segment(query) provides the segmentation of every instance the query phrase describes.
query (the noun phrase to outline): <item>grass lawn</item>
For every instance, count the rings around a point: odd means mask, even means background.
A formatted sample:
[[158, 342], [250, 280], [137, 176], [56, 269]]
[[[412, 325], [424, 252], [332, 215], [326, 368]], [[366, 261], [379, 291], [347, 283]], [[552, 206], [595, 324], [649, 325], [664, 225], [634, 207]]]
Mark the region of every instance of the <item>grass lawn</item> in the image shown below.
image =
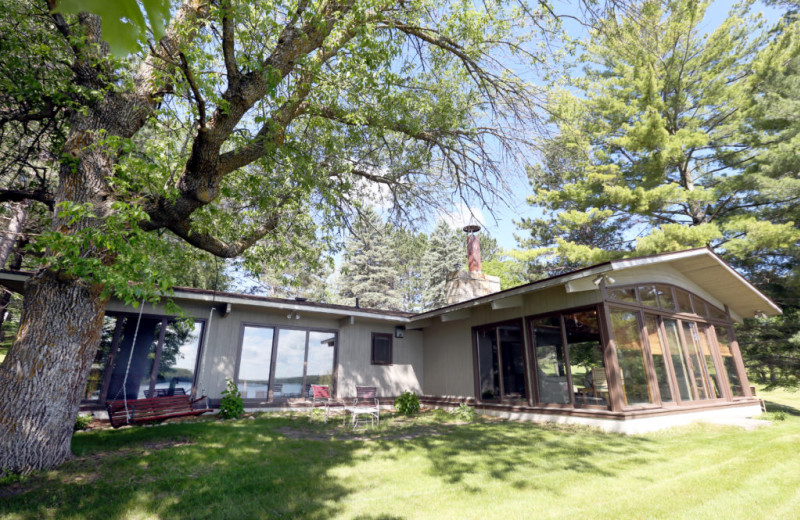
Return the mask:
[[707, 425], [696, 425], [643, 436], [622, 436], [585, 429], [488, 420], [458, 425], [443, 419], [444, 413], [426, 413], [414, 420], [386, 418], [380, 430], [351, 434], [342, 429], [340, 421], [309, 423], [307, 416], [267, 415], [235, 421], [219, 421], [213, 417], [159, 426], [77, 433], [72, 443], [76, 458], [58, 470], [0, 482], [0, 518], [127, 518], [295, 518], [312, 519], [345, 518], [373, 519], [468, 518], [681, 518], [770, 519], [795, 517], [800, 507], [800, 394], [778, 393], [788, 418], [754, 431]]

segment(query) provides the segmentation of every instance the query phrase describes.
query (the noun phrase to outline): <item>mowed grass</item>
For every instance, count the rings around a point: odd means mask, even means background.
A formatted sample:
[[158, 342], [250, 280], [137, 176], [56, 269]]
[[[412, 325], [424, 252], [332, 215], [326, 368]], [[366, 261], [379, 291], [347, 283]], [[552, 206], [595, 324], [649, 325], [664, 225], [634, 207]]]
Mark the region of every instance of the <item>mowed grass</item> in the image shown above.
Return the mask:
[[[789, 413], [787, 419], [754, 431], [700, 424], [642, 436], [623, 436], [586, 429], [489, 420], [457, 425], [444, 419], [445, 413], [428, 413], [413, 420], [387, 418], [379, 430], [350, 434], [336, 421], [310, 423], [307, 416], [260, 415], [256, 418], [222, 422], [210, 416], [199, 421], [75, 434], [72, 446], [77, 458], [58, 469], [19, 479], [6, 479], [0, 486], [0, 518], [155, 518], [356, 518], [360, 519], [491, 518], [649, 518], [724, 519], [795, 518], [800, 507], [800, 417]], [[800, 399], [788, 393], [780, 397], [797, 404]]]

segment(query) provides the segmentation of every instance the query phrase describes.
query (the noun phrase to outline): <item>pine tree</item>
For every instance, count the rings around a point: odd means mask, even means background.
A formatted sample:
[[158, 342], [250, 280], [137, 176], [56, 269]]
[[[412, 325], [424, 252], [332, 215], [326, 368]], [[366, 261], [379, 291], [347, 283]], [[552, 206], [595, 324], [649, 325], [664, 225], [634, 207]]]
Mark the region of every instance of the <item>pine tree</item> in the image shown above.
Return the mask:
[[744, 6], [736, 6], [728, 18], [709, 36], [699, 32], [708, 3], [682, 0], [671, 2], [646, 2], [637, 16], [608, 18], [584, 45], [585, 75], [569, 85], [579, 93], [561, 92], [553, 101], [554, 124], [560, 129], [557, 136], [540, 144], [546, 153], [541, 166], [529, 172], [536, 193], [528, 200], [546, 211], [542, 219], [523, 219], [519, 226], [531, 234], [521, 244], [549, 256], [551, 270], [568, 269], [630, 254], [646, 254], [709, 245], [733, 259], [768, 253], [784, 255], [794, 247], [799, 237], [796, 226], [777, 216], [786, 200], [761, 197], [761, 185], [747, 168], [758, 149], [744, 137], [745, 103], [752, 61], [767, 40], [757, 19], [748, 16]]
[[429, 246], [422, 259], [423, 277], [425, 281], [422, 297], [424, 309], [431, 309], [446, 305], [446, 294], [445, 290], [446, 278], [448, 274], [463, 267], [466, 262], [466, 248], [464, 235], [443, 221], [439, 221], [437, 225], [430, 235], [428, 241]]
[[396, 263], [396, 253], [392, 247], [393, 227], [383, 222], [380, 216], [372, 209], [367, 209], [362, 214], [353, 227], [353, 231], [346, 241], [340, 280], [339, 296], [350, 299], [353, 304], [358, 297], [360, 307], [392, 310], [402, 310], [403, 302], [398, 288], [399, 280]]

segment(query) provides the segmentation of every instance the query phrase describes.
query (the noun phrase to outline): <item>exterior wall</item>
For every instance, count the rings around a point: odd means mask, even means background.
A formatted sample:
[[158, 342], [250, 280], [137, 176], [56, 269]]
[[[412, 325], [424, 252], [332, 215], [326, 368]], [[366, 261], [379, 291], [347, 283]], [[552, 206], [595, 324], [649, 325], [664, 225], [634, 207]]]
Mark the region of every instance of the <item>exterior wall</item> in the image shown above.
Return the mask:
[[[206, 325], [206, 330], [201, 347], [202, 353], [198, 376], [196, 382], [198, 390], [213, 399], [220, 399], [228, 378], [235, 379], [237, 364], [240, 354], [243, 325], [279, 326], [338, 330], [338, 363], [336, 391], [338, 397], [354, 397], [356, 393], [355, 386], [377, 386], [379, 397], [394, 397], [406, 390], [422, 394], [423, 357], [422, 352], [422, 331], [406, 330], [404, 338], [393, 338], [393, 363], [389, 365], [371, 365], [371, 338], [373, 332], [388, 333], [394, 336], [395, 324], [384, 321], [356, 319], [353, 325], [341, 324], [342, 319], [326, 317], [314, 317], [310, 312], [298, 311], [301, 319], [288, 319], [286, 311], [278, 311], [256, 306], [234, 305], [230, 314], [224, 318], [216, 309], [211, 319], [211, 326]], [[207, 323], [209, 318], [210, 304], [178, 302], [187, 315]], [[108, 310], [128, 313], [137, 312], [117, 300], [109, 304]], [[145, 315], [165, 315], [164, 307], [147, 305], [142, 309]]]
[[490, 304], [472, 308], [470, 318], [461, 320], [442, 322], [440, 317], [434, 317], [432, 324], [424, 329], [424, 357], [425, 375], [422, 394], [445, 397], [475, 397], [473, 357], [472, 327], [561, 310], [600, 303], [602, 298], [599, 290], [584, 291], [575, 293], [567, 293], [563, 286], [559, 286], [525, 295], [522, 306], [493, 310]]
[[[356, 397], [356, 386], [377, 386], [379, 398], [394, 397], [406, 390], [422, 394], [423, 366], [423, 335], [421, 331], [406, 330], [404, 339], [394, 337], [395, 325], [376, 321], [356, 320], [354, 324], [346, 324], [341, 327], [339, 335], [339, 362], [337, 394], [339, 398]], [[371, 365], [371, 344], [373, 332], [392, 334], [392, 365]]]

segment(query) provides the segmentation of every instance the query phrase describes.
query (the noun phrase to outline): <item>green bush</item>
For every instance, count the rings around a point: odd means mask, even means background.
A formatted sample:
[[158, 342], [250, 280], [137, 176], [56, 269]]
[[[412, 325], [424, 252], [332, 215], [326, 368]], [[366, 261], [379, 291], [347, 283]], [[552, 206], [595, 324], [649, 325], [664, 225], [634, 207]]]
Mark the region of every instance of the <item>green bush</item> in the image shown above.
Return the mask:
[[477, 418], [477, 414], [474, 407], [471, 407], [464, 403], [461, 403], [458, 408], [451, 411], [452, 415], [459, 420], [467, 422], [472, 422]]
[[241, 394], [237, 386], [233, 380], [228, 379], [227, 384], [227, 388], [222, 393], [219, 416], [223, 419], [236, 419], [242, 416], [244, 412], [243, 400]]
[[74, 431], [86, 430], [93, 421], [93, 417], [90, 415], [77, 415], [74, 426]]
[[406, 391], [395, 399], [394, 405], [398, 413], [407, 416], [413, 415], [419, 412], [420, 408], [420, 403], [417, 395], [409, 391]]

